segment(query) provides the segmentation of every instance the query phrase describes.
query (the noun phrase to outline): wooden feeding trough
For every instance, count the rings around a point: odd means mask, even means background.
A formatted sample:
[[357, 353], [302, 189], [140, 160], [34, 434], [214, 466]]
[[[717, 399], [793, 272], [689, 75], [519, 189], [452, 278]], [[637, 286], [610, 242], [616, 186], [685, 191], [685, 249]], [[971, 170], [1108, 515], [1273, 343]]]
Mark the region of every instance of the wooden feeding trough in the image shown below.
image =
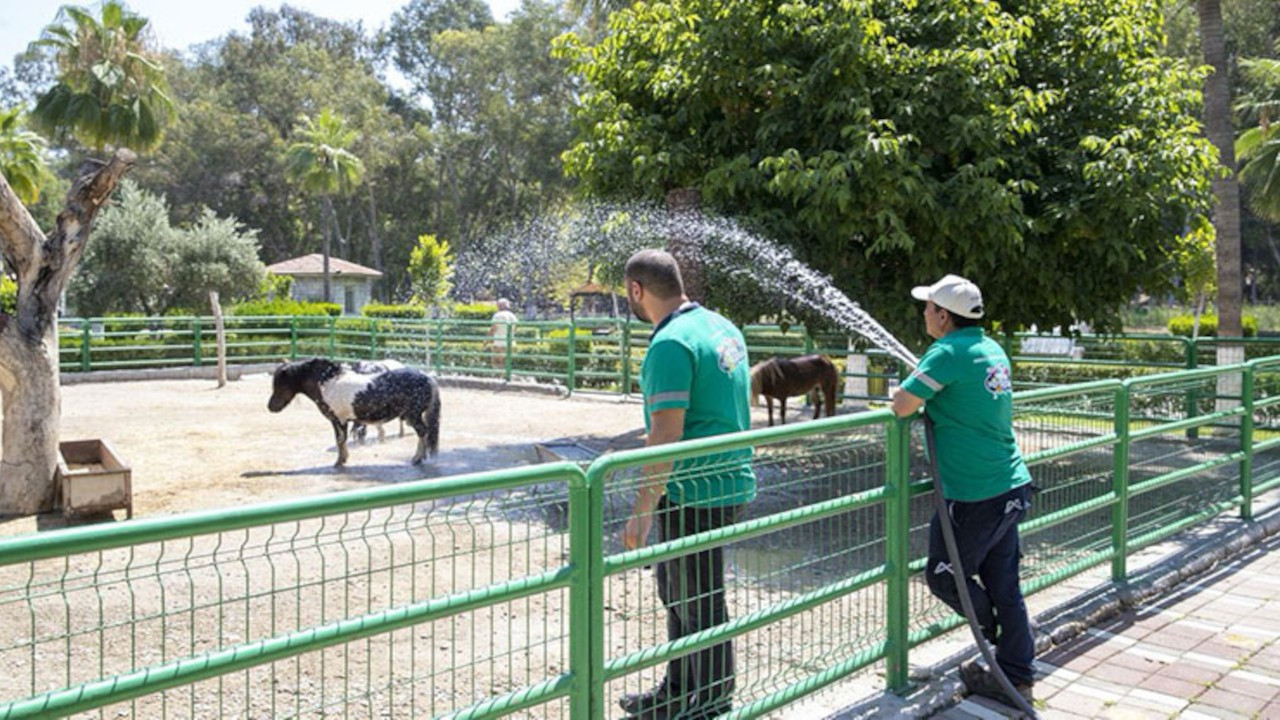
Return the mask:
[[128, 518], [132, 518], [131, 468], [123, 463], [110, 444], [100, 439], [60, 442], [57, 481], [64, 513], [70, 515], [103, 512], [119, 509], [126, 510]]

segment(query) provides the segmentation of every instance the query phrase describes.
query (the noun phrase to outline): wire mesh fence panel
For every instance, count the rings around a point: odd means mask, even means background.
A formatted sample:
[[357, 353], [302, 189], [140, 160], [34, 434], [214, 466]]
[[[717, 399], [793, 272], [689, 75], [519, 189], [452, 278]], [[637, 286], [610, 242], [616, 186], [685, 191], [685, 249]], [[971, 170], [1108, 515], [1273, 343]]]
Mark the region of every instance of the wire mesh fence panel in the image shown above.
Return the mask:
[[[553, 680], [569, 671], [568, 535], [569, 493], [565, 478], [549, 477], [542, 483], [470, 494], [406, 500], [402, 487], [394, 504], [64, 555], [0, 567], [0, 625], [8, 629], [0, 643], [0, 667], [25, 669], [0, 675], [0, 698], [22, 699], [102, 680], [122, 688], [173, 672], [196, 672], [188, 682], [112, 704], [110, 688], [100, 692], [106, 714], [144, 717], [439, 716]], [[527, 711], [529, 717], [562, 717], [559, 702]], [[204, 681], [197, 668], [223, 666], [226, 674]], [[241, 669], [233, 661], [256, 657], [263, 663]], [[0, 706], [0, 717], [8, 717], [12, 706]]]
[[[719, 530], [728, 536], [712, 547], [681, 552], [646, 567], [609, 568], [624, 550], [619, 539], [634, 507], [637, 490], [653, 479], [644, 466], [629, 467], [607, 475], [603, 491], [605, 650], [607, 683], [603, 701], [609, 713], [624, 696], [660, 688], [655, 701], [722, 709], [758, 701], [879, 645], [885, 633], [883, 573], [886, 529], [882, 502], [885, 479], [885, 428], [879, 426], [817, 434], [798, 440], [757, 443], [753, 449], [712, 453], [678, 462], [668, 492], [677, 502], [664, 500], [652, 517], [656, 529], [650, 541], [673, 541]], [[744, 634], [664, 662], [654, 650], [671, 639], [736, 623], [751, 624]], [[756, 479], [754, 498], [732, 479], [748, 466]], [[698, 506], [683, 500], [728, 504]]]
[[1130, 417], [1128, 462], [1128, 534], [1130, 538], [1155, 538], [1175, 532], [1181, 522], [1194, 517], [1219, 503], [1229, 502], [1239, 494], [1239, 466], [1231, 457], [1241, 450], [1241, 416], [1237, 414], [1242, 405], [1241, 397], [1229, 398], [1218, 393], [1221, 374], [1189, 373], [1131, 385], [1129, 392]]

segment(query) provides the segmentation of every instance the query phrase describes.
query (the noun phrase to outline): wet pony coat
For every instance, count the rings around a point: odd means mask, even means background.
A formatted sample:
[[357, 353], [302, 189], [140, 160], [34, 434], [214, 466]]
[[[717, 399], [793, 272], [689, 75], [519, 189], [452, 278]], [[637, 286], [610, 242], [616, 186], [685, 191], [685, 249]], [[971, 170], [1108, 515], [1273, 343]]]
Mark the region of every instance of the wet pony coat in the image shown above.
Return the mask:
[[380, 424], [396, 418], [402, 419], [413, 427], [419, 438], [417, 450], [412, 459], [413, 464], [421, 463], [428, 452], [434, 457], [438, 450], [440, 403], [438, 387], [435, 379], [415, 369], [398, 369], [375, 375], [361, 374], [335, 362], [320, 357], [284, 364], [276, 370], [273, 379], [273, 392], [268, 404], [270, 412], [281, 412], [298, 393], [309, 397], [333, 426], [339, 456], [335, 466], [344, 466], [348, 458], [346, 443], [348, 423]]
[[820, 417], [824, 399], [826, 404], [828, 417], [835, 415], [836, 392], [839, 382], [839, 374], [834, 365], [827, 357], [820, 355], [810, 355], [794, 358], [774, 357], [751, 368], [751, 388], [752, 404], [758, 404], [759, 395], [765, 397], [768, 409], [769, 425], [773, 425], [773, 398], [781, 402], [781, 423], [785, 425], [786, 399], [812, 391], [815, 419]]

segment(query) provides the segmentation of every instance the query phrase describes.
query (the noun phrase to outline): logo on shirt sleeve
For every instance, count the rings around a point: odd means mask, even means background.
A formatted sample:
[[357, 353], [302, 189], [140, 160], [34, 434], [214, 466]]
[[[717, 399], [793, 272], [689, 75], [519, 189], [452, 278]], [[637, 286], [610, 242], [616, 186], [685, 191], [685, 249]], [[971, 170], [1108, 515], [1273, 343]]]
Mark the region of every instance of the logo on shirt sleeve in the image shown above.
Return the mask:
[[988, 366], [986, 373], [986, 379], [984, 385], [987, 390], [992, 393], [993, 399], [997, 398], [1001, 395], [1007, 393], [1012, 393], [1012, 386], [1011, 373], [1009, 367], [1003, 364], [995, 364]]

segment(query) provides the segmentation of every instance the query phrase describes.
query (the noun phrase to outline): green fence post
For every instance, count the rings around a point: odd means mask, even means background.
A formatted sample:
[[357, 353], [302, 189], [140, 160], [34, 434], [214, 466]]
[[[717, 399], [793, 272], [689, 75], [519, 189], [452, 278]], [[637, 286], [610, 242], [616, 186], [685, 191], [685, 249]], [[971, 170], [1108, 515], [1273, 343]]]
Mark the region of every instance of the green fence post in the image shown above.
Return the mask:
[[297, 360], [298, 356], [298, 341], [299, 337], [298, 318], [295, 316], [290, 316], [290, 360]]
[[909, 622], [910, 502], [909, 443], [911, 424], [908, 419], [887, 422], [886, 481], [891, 490], [884, 505], [885, 510], [887, 583], [886, 592], [886, 676], [888, 688], [895, 693], [904, 693], [910, 686], [908, 675]]
[[375, 361], [378, 357], [377, 352], [377, 318], [369, 318], [370, 348], [370, 359]]
[[513, 345], [513, 325], [510, 323], [505, 323], [506, 330], [504, 368], [504, 378], [506, 382], [510, 382], [512, 373], [512, 363], [513, 359], [512, 355]]
[[[1185, 359], [1186, 369], [1191, 370], [1198, 366], [1198, 340], [1191, 338], [1182, 338], [1185, 348]], [[1198, 415], [1198, 393], [1193, 385], [1186, 391], [1185, 406], [1185, 417], [1190, 418]], [[1188, 428], [1185, 434], [1188, 439], [1198, 439], [1199, 428]]]
[[1248, 365], [1242, 374], [1242, 398], [1244, 410], [1241, 425], [1241, 440], [1244, 456], [1240, 463], [1240, 489], [1242, 498], [1241, 517], [1247, 521], [1253, 519], [1252, 506], [1253, 491], [1252, 486], [1254, 411], [1254, 366]]
[[804, 355], [810, 355], [814, 353], [816, 347], [815, 342], [807, 327], [804, 330]]
[[87, 373], [91, 368], [91, 348], [92, 336], [91, 332], [92, 324], [90, 318], [85, 318], [82, 332], [81, 347], [81, 370]]
[[443, 364], [444, 337], [443, 330], [444, 318], [437, 318], [436, 323], [436, 339], [437, 347], [434, 359], [435, 364], [434, 368], [438, 373]]
[[329, 334], [328, 349], [328, 354], [330, 359], [336, 358], [336, 317], [330, 314], [328, 317]]
[[202, 324], [199, 317], [193, 319], [192, 327], [193, 341], [193, 361], [195, 366], [199, 368], [202, 364], [203, 356], [202, 328]]
[[631, 389], [631, 359], [630, 336], [630, 319], [628, 318], [623, 321], [622, 345], [622, 394], [629, 397]]
[[1112, 546], [1114, 554], [1112, 560], [1112, 580], [1116, 582], [1124, 581], [1127, 576], [1127, 552], [1130, 436], [1129, 419], [1130, 386], [1126, 381], [1116, 392], [1114, 429], [1117, 439], [1114, 449], [1113, 478], [1113, 490], [1116, 496], [1115, 502], [1112, 508]]
[[[573, 598], [582, 604], [570, 608], [571, 671], [575, 677], [574, 690], [570, 699], [570, 720], [602, 720], [604, 716], [604, 642], [605, 628], [603, 587], [604, 583], [603, 474], [595, 463], [587, 472], [583, 485], [583, 501], [570, 525], [570, 562], [582, 572], [576, 576], [585, 584]], [[570, 511], [574, 511], [572, 493]], [[576, 526], [580, 535], [572, 535]]]
[[576, 353], [576, 318], [571, 317], [570, 321], [567, 356], [568, 365], [566, 382], [569, 395], [572, 395], [575, 387]]

